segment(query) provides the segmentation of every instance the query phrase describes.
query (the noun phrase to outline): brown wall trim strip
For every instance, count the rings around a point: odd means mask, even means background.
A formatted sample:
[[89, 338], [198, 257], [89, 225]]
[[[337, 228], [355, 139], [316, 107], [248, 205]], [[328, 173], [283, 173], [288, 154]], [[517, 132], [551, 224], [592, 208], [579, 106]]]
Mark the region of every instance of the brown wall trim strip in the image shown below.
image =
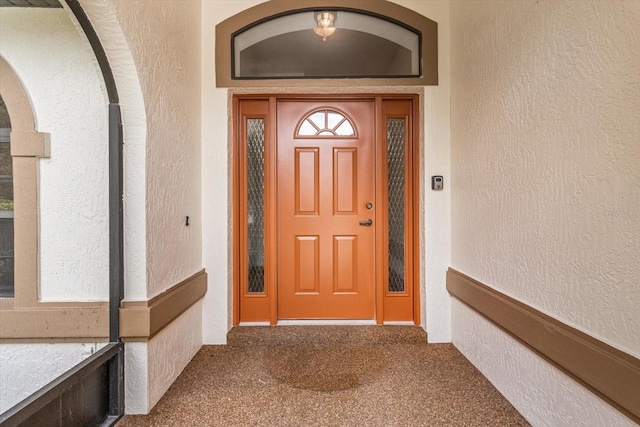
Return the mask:
[[531, 349], [611, 404], [635, 422], [640, 424], [640, 360], [534, 309], [527, 305], [503, 294], [451, 268], [447, 271], [447, 291], [526, 345]]
[[43, 307], [5, 310], [0, 310], [0, 342], [55, 342], [59, 341], [72, 342], [91, 342], [104, 341], [108, 336], [109, 314], [107, 305], [104, 303], [97, 307], [47, 307], [43, 303]]
[[125, 342], [142, 341], [148, 341], [204, 296], [207, 290], [207, 273], [203, 270], [181, 282], [159, 295], [147, 301], [123, 301], [120, 310], [120, 331], [121, 337]]

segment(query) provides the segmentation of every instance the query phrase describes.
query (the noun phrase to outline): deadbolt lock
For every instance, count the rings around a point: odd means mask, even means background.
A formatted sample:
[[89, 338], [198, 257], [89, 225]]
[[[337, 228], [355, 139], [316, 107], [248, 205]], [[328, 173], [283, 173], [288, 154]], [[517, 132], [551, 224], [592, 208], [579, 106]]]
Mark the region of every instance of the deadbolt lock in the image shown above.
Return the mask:
[[371, 202], [367, 202], [365, 206], [366, 206], [367, 209], [371, 210], [373, 208], [373, 204]]

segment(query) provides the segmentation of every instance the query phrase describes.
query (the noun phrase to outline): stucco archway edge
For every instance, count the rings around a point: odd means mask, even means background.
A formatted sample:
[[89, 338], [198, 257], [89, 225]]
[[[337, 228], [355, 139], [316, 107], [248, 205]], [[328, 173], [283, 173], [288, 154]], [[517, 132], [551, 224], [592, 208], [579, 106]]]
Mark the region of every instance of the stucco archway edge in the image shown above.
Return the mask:
[[24, 87], [17, 74], [3, 56], [0, 54], [0, 92], [5, 102], [11, 121], [12, 129], [19, 131], [29, 132], [36, 131], [36, 118], [31, 106], [30, 99]]
[[[118, 92], [124, 131], [124, 174], [125, 186], [124, 190], [125, 254], [125, 300], [147, 300], [146, 251], [146, 153], [147, 123], [145, 103], [137, 69], [130, 49], [123, 31], [117, 19], [113, 3], [102, 0], [78, 0], [90, 21], [104, 49], [114, 76]], [[74, 23], [78, 25], [72, 12], [65, 6]]]

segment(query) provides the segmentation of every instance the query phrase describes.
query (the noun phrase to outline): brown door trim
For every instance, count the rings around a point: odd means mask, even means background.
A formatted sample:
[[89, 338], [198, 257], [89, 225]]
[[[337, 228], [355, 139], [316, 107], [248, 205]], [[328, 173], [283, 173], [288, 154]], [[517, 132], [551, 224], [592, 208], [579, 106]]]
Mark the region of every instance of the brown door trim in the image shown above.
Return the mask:
[[[420, 324], [420, 297], [419, 180], [420, 176], [419, 139], [419, 96], [415, 94], [331, 95], [256, 95], [234, 94], [232, 100], [233, 109], [232, 134], [233, 148], [232, 152], [233, 202], [232, 212], [233, 246], [233, 325], [245, 323], [277, 324], [277, 307], [276, 212], [276, 125], [276, 101], [283, 99], [310, 100], [375, 100], [376, 109], [376, 198], [380, 201], [386, 201], [386, 143], [387, 139], [386, 120], [390, 117], [406, 117], [405, 183], [405, 257], [406, 291], [401, 294], [390, 294], [387, 289], [388, 273], [388, 244], [386, 238], [387, 202], [376, 203], [376, 215], [378, 222], [385, 225], [376, 229], [376, 297], [375, 308], [376, 323], [381, 324], [387, 321], [402, 321]], [[245, 291], [247, 286], [248, 251], [247, 244], [247, 198], [246, 130], [244, 124], [248, 118], [264, 119], [264, 253], [264, 293], [249, 294]]]

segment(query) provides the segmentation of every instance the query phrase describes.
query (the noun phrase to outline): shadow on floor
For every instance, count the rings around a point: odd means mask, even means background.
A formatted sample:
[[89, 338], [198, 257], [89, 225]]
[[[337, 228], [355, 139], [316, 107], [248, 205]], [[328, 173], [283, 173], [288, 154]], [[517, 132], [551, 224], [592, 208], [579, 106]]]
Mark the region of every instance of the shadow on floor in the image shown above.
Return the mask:
[[151, 426], [529, 426], [524, 419], [488, 381], [450, 344], [427, 344], [426, 334], [420, 327], [400, 326], [280, 326], [235, 328], [228, 334], [228, 346], [204, 346], [197, 354], [148, 416], [126, 416], [118, 423], [117, 427]]

